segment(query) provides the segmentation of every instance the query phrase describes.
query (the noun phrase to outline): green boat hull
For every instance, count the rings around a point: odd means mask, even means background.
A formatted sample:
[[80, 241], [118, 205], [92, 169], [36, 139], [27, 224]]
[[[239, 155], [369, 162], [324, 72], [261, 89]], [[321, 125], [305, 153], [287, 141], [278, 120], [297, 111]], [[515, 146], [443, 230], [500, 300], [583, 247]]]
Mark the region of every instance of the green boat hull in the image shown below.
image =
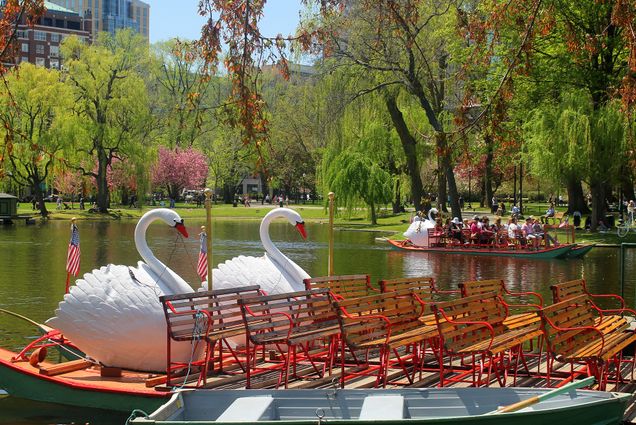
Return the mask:
[[471, 255], [484, 256], [511, 257], [527, 259], [546, 259], [565, 258], [575, 245], [573, 244], [561, 245], [557, 247], [553, 247], [536, 251], [523, 250], [517, 249], [500, 249], [484, 247], [476, 248], [467, 248], [459, 246], [450, 248], [436, 247], [423, 247], [402, 245], [403, 241], [391, 240], [387, 241], [396, 248], [402, 250], [418, 252]]
[[151, 412], [167, 401], [169, 394], [156, 397], [151, 397], [132, 393], [98, 390], [92, 390], [84, 388], [77, 388], [21, 372], [0, 362], [0, 388], [4, 389], [10, 396], [32, 400], [66, 405], [101, 409], [125, 412], [130, 412], [136, 408]]

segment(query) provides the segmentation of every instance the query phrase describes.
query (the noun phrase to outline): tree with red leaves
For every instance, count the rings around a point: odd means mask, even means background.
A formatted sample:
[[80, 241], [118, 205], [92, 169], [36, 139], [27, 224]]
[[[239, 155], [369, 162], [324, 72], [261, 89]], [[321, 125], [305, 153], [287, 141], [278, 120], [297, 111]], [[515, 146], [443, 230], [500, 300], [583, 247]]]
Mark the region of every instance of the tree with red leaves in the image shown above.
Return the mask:
[[170, 197], [176, 200], [179, 194], [182, 189], [199, 189], [204, 187], [207, 179], [208, 169], [206, 158], [201, 152], [193, 148], [182, 149], [176, 148], [173, 150], [161, 147], [158, 153], [158, 158], [152, 173], [152, 182], [157, 186], [165, 187]]

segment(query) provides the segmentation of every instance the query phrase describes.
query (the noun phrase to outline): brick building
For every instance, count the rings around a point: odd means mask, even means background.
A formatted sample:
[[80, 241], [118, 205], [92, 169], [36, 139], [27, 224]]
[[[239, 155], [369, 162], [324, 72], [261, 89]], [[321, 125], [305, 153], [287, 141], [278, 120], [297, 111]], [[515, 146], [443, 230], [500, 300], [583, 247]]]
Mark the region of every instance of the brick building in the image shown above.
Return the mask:
[[16, 63], [28, 62], [49, 68], [59, 69], [61, 65], [60, 44], [67, 36], [74, 35], [89, 44], [92, 40], [91, 21], [83, 19], [78, 13], [45, 0], [46, 12], [32, 28], [26, 24], [26, 19], [18, 26]]

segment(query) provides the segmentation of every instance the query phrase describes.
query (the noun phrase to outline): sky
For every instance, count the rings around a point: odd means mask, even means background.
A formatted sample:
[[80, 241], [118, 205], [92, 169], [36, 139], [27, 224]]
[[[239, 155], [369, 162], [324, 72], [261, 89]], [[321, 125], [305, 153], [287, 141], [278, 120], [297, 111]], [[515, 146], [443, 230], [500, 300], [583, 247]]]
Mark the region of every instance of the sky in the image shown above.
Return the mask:
[[[198, 6], [199, 0], [144, 0], [151, 5], [150, 18], [150, 43], [177, 37], [191, 40], [200, 38], [200, 30], [206, 19], [198, 15]], [[286, 35], [294, 32], [299, 20], [300, 0], [268, 0], [265, 7], [264, 16], [261, 22], [261, 30], [264, 36], [274, 36], [279, 33]]]

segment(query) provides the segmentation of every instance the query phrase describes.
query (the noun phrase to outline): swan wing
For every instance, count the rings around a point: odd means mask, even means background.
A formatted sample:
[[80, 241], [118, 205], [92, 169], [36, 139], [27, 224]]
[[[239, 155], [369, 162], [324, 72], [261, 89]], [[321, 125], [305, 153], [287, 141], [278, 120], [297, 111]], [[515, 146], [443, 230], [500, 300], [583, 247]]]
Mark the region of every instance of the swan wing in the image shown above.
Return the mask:
[[[137, 370], [154, 371], [166, 370], [166, 324], [159, 296], [164, 294], [155, 282], [157, 277], [145, 264], [141, 263], [135, 268], [119, 265], [108, 265], [85, 275], [79, 279], [60, 303], [53, 318], [49, 319], [46, 323], [59, 330], [70, 340], [89, 356], [103, 364]], [[186, 362], [192, 357], [192, 349], [189, 343], [174, 344], [173, 359]]]
[[[220, 264], [213, 271], [213, 283], [214, 289], [235, 288], [258, 284], [262, 290], [269, 294], [284, 293], [303, 290], [304, 286], [301, 280], [292, 278], [286, 270], [265, 255], [264, 257], [239, 256]], [[203, 282], [203, 289], [208, 290], [207, 282]], [[297, 267], [306, 275], [297, 265]]]

